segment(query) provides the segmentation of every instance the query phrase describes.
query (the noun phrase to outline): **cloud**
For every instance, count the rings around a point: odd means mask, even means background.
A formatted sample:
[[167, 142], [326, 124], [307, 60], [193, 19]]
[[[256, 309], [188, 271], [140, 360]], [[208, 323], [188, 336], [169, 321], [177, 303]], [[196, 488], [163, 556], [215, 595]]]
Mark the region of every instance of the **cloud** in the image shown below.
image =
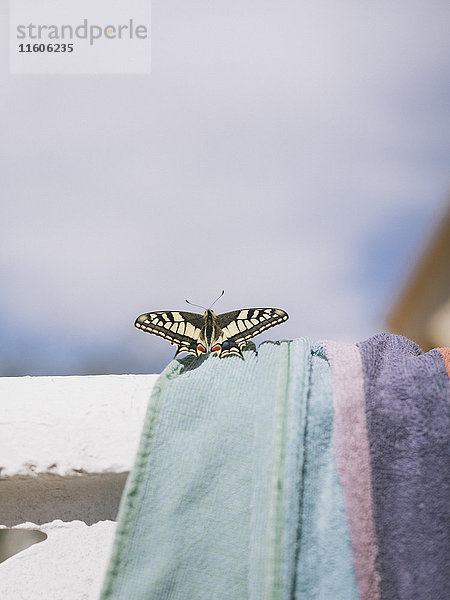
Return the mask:
[[[109, 361], [119, 369], [159, 369], [173, 353], [164, 341], [134, 331], [133, 320], [142, 311], [183, 307], [184, 298], [206, 305], [225, 287], [226, 295], [216, 309], [221, 312], [243, 306], [275, 305], [287, 309], [291, 320], [266, 336], [360, 339], [383, 327], [381, 317], [392, 286], [392, 274], [383, 278], [406, 247], [388, 243], [392, 261], [378, 247], [395, 221], [397, 237], [408, 246], [431, 225], [442, 205], [448, 182], [444, 156], [448, 155], [446, 108], [448, 101], [442, 79], [448, 65], [446, 24], [450, 15], [447, 3], [436, 2], [431, 10], [421, 2], [378, 3], [369, 7], [349, 0], [343, 3], [285, 2], [169, 2], [153, 4], [153, 71], [151, 76], [13, 76], [3, 73], [0, 118], [2, 134], [2, 249], [0, 268], [5, 284], [0, 304], [6, 337], [14, 347], [25, 349], [29, 339], [50, 349], [47, 354], [30, 351], [26, 369], [42, 372], [69, 372]], [[406, 216], [412, 214], [425, 225], [420, 232]], [[374, 295], [375, 279], [381, 292]]]

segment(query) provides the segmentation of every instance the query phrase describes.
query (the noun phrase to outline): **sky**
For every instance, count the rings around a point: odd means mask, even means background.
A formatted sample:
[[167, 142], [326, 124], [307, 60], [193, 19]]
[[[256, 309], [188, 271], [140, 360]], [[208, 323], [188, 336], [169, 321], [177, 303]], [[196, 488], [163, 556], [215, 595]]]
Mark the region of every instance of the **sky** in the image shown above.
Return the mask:
[[137, 315], [154, 310], [189, 310], [184, 299], [206, 306], [225, 288], [225, 294], [213, 309], [218, 313], [239, 308], [272, 306], [286, 309], [291, 319], [254, 340], [305, 337], [358, 342], [386, 328], [385, 317], [449, 202], [449, 3], [439, 0], [429, 3], [413, 0], [343, 1], [159, 0], [152, 1], [152, 73], [148, 75], [10, 75], [8, 61], [8, 4], [0, 0], [0, 280], [0, 375], [60, 375], [92, 373], [159, 373], [175, 354], [169, 342], [136, 330], [133, 324]]

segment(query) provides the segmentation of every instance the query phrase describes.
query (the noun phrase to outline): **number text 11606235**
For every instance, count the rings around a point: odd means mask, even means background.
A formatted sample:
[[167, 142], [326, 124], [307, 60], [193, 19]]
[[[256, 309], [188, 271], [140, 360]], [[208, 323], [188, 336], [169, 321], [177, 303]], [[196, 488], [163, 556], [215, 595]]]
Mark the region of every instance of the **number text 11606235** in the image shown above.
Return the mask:
[[48, 44], [40, 43], [40, 44], [37, 43], [33, 44], [19, 44], [19, 54], [24, 52], [28, 53], [35, 52], [33, 53], [44, 52], [49, 52], [62, 53], [73, 52], [74, 48], [72, 43], [67, 44], [63, 43]]

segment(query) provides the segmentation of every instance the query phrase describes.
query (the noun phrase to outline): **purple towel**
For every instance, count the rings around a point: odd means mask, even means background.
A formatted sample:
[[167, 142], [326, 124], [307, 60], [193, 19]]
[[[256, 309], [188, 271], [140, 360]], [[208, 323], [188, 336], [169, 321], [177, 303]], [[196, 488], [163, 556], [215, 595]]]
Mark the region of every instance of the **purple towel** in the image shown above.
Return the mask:
[[372, 489], [382, 600], [443, 600], [450, 597], [450, 542], [448, 534], [450, 519], [449, 470], [450, 465], [449, 444], [449, 409], [450, 387], [442, 351], [435, 350], [425, 353], [413, 342], [403, 337], [384, 333], [358, 344], [362, 360], [367, 424], [372, 473]]

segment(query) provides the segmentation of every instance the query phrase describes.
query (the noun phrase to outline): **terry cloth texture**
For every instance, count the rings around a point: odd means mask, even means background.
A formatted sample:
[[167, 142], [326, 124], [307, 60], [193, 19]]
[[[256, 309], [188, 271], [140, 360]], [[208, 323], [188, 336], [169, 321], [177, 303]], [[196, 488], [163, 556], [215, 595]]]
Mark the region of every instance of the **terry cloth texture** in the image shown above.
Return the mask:
[[330, 367], [320, 347], [312, 348], [308, 339], [262, 344], [257, 354], [251, 350], [244, 352], [244, 361], [237, 357], [174, 360], [161, 375], [153, 392], [134, 469], [128, 480], [120, 509], [118, 528], [112, 556], [102, 595], [103, 600], [211, 599], [224, 600], [267, 599], [352, 600], [358, 597], [342, 488], [339, 480], [332, 446], [333, 412]]
[[448, 583], [450, 570], [446, 533], [448, 525], [448, 414], [449, 382], [445, 366], [448, 350], [440, 349], [423, 354], [415, 344], [398, 336], [383, 334], [356, 346], [331, 342], [313, 346], [307, 339], [276, 343], [265, 342], [257, 352], [246, 350], [243, 357], [219, 359], [215, 356], [174, 360], [159, 377], [150, 401], [136, 461], [123, 495], [115, 542], [101, 600], [431, 600], [450, 598]]
[[370, 455], [366, 423], [363, 372], [361, 358], [358, 348], [354, 345], [325, 341], [324, 348], [332, 368], [334, 411], [334, 444], [339, 476], [343, 486], [352, 543], [356, 576], [360, 600], [380, 600], [379, 584], [379, 575], [376, 562], [377, 548], [372, 499]]
[[358, 344], [362, 359], [367, 420], [371, 459], [376, 531], [378, 542], [382, 600], [442, 600], [450, 597], [450, 541], [449, 537], [450, 511], [449, 479], [450, 471], [449, 436], [449, 410], [450, 388], [444, 360], [446, 353], [444, 348], [423, 353], [415, 343], [403, 337], [384, 333]]

